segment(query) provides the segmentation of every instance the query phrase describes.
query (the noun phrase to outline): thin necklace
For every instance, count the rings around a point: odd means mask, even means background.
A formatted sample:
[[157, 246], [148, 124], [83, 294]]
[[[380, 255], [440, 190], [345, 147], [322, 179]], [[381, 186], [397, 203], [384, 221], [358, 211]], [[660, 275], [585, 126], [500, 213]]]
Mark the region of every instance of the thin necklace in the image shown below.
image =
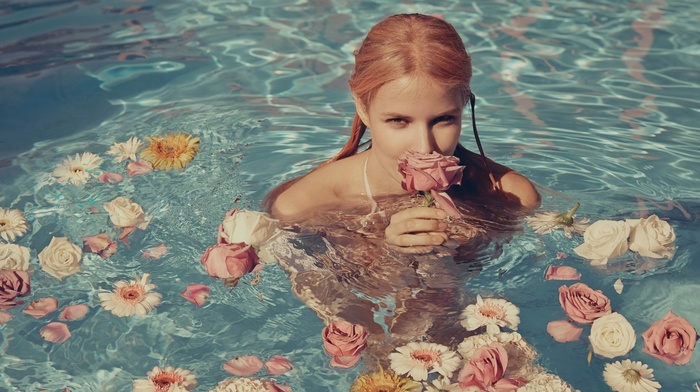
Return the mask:
[[401, 183], [401, 181], [397, 179], [392, 176], [390, 171], [384, 167], [377, 157], [375, 156], [377, 155], [371, 154], [374, 156], [375, 160], [377, 163], [385, 172], [389, 177], [400, 185]]

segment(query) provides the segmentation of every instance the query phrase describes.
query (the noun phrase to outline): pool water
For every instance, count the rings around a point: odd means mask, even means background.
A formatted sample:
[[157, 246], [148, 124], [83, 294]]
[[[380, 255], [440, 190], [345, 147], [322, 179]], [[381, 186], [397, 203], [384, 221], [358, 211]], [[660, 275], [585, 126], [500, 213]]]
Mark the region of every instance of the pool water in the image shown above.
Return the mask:
[[[205, 249], [216, 243], [217, 229], [226, 212], [233, 208], [255, 210], [271, 187], [306, 171], [334, 154], [346, 140], [354, 108], [346, 85], [355, 49], [370, 27], [392, 13], [413, 12], [442, 15], [457, 28], [473, 58], [477, 116], [482, 143], [491, 159], [520, 171], [540, 186], [543, 211], [564, 211], [580, 201], [579, 218], [622, 220], [655, 213], [675, 228], [677, 251], [671, 260], [653, 261], [629, 252], [604, 269], [592, 266], [573, 251], [583, 238], [567, 238], [560, 232], [540, 236], [524, 223], [464, 285], [469, 293], [506, 298], [521, 309], [518, 332], [539, 351], [538, 364], [584, 392], [609, 390], [602, 377], [604, 365], [614, 361], [594, 355], [589, 365], [586, 335], [576, 342], [557, 343], [546, 333], [547, 322], [566, 318], [558, 302], [558, 286], [572, 282], [544, 281], [544, 272], [549, 264], [575, 266], [582, 275], [581, 281], [604, 292], [635, 329], [638, 341], [627, 357], [649, 365], [665, 391], [691, 390], [700, 379], [700, 359], [696, 356], [685, 366], [670, 366], [643, 353], [641, 333], [671, 310], [700, 328], [700, 306], [694, 298], [700, 287], [700, 234], [698, 103], [700, 44], [695, 6], [690, 0], [629, 2], [604, 1], [440, 2], [409, 4], [386, 1], [101, 1], [2, 2], [0, 12], [0, 207], [22, 210], [30, 230], [15, 243], [31, 248], [32, 290], [28, 300], [55, 296], [60, 306], [83, 303], [91, 307], [85, 318], [68, 323], [73, 337], [59, 344], [44, 341], [38, 332], [60, 312], [36, 320], [21, 312], [23, 304], [7, 311], [15, 317], [0, 327], [0, 390], [126, 391], [155, 366], [183, 367], [196, 374], [200, 390], [208, 390], [228, 376], [222, 364], [235, 357], [284, 355], [293, 362], [294, 371], [273, 378], [297, 391], [346, 391], [363, 370], [362, 364], [346, 371], [332, 368], [322, 346], [323, 321], [293, 294], [286, 272], [276, 264], [266, 266], [257, 285], [247, 276], [233, 290], [207, 275], [199, 261]], [[110, 185], [93, 180], [82, 186], [56, 183], [50, 173], [69, 155], [91, 151], [104, 159], [100, 169], [125, 173], [124, 166], [105, 154], [114, 142], [181, 131], [201, 138], [201, 150], [185, 171], [155, 171]], [[36, 257], [55, 235], [79, 244], [84, 236], [105, 232], [118, 235], [101, 206], [119, 195], [135, 200], [154, 219], [146, 230], [134, 232], [111, 259], [85, 253], [80, 273], [59, 281], [42, 270]], [[98, 293], [147, 272], [164, 300], [149, 316], [120, 318], [101, 308]], [[200, 308], [178, 296], [186, 285], [201, 282], [211, 287], [211, 298]], [[169, 253], [158, 259], [143, 258], [143, 252], [164, 243]], [[464, 130], [462, 144], [475, 150], [470, 133]], [[620, 295], [612, 287], [619, 277], [626, 286]]]

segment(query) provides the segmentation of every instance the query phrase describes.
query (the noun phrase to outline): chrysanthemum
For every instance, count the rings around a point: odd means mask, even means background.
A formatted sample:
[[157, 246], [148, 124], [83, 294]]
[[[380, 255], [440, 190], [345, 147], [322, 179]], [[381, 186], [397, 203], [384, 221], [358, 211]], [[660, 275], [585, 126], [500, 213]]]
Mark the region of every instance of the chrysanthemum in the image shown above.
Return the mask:
[[653, 377], [653, 370], [646, 365], [638, 361], [633, 361], [627, 359], [608, 364], [606, 364], [603, 375], [606, 382], [614, 391], [625, 392], [655, 392], [662, 387]]
[[354, 382], [351, 387], [351, 392], [418, 392], [422, 390], [422, 385], [410, 379], [401, 377], [391, 372], [387, 372], [380, 366], [379, 371], [373, 373], [360, 375]]
[[27, 226], [26, 221], [21, 211], [14, 209], [8, 209], [0, 208], [0, 235], [6, 242], [14, 242], [17, 237], [20, 237], [27, 232]]
[[114, 143], [106, 154], [114, 156], [114, 162], [121, 162], [126, 159], [129, 159], [136, 162], [136, 155], [138, 151], [142, 146], [143, 142], [136, 137], [132, 137], [126, 142], [118, 143]]
[[150, 274], [146, 273], [139, 279], [128, 282], [124, 281], [117, 281], [115, 284], [116, 289], [114, 292], [100, 293], [99, 296], [103, 308], [110, 311], [115, 315], [121, 317], [131, 316], [135, 314], [143, 317], [161, 303], [162, 294], [149, 291], [157, 287], [153, 284], [149, 284]]
[[283, 390], [272, 380], [268, 380], [252, 378], [228, 378], [221, 381], [218, 384], [215, 388], [210, 390], [209, 392], [257, 392], [278, 391]]
[[500, 332], [500, 327], [507, 327], [513, 330], [517, 330], [517, 327], [520, 321], [519, 316], [519, 308], [505, 299], [491, 298], [482, 299], [481, 295], [477, 295], [477, 303], [467, 306], [462, 313], [462, 319], [461, 323], [469, 332], [482, 326], [486, 326], [486, 333], [493, 334]]
[[452, 373], [459, 367], [460, 359], [458, 355], [447, 347], [436, 343], [416, 342], [411, 342], [404, 346], [396, 348], [396, 352], [389, 354], [392, 370], [401, 375], [406, 374], [413, 379], [417, 381], [427, 380], [428, 373], [438, 373], [446, 377], [451, 377]]
[[102, 162], [102, 159], [98, 156], [88, 152], [77, 154], [73, 157], [68, 157], [57, 167], [53, 171], [52, 175], [57, 178], [59, 183], [64, 183], [68, 181], [75, 185], [85, 184], [90, 177], [95, 174], [94, 172]]
[[574, 218], [576, 210], [580, 207], [580, 203], [576, 203], [572, 209], [565, 213], [549, 212], [540, 213], [530, 217], [525, 217], [530, 227], [538, 234], [547, 234], [552, 232], [557, 229], [562, 229], [566, 237], [571, 238], [574, 233], [577, 234], [582, 235], [588, 226], [589, 218], [576, 219]]
[[200, 138], [182, 133], [174, 133], [150, 138], [146, 136], [146, 140], [150, 143], [148, 147], [141, 152], [141, 157], [151, 163], [154, 169], [165, 169], [165, 170], [185, 168], [187, 164], [193, 160], [199, 149], [199, 144]]
[[197, 385], [196, 376], [187, 370], [179, 368], [175, 369], [170, 366], [163, 368], [157, 366], [147, 373], [148, 378], [144, 379], [139, 379], [134, 381], [132, 391], [135, 392], [185, 392], [193, 390]]

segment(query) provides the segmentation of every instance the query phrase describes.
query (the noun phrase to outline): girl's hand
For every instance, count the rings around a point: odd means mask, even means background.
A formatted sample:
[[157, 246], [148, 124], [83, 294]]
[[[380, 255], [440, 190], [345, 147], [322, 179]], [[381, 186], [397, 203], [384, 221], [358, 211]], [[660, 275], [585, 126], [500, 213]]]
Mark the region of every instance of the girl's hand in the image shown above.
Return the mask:
[[446, 232], [447, 225], [443, 220], [448, 216], [442, 209], [427, 207], [412, 207], [395, 214], [391, 216], [390, 223], [385, 230], [385, 241], [390, 245], [398, 247], [398, 250], [411, 253], [424, 253], [432, 249], [432, 246], [440, 245], [448, 239]]

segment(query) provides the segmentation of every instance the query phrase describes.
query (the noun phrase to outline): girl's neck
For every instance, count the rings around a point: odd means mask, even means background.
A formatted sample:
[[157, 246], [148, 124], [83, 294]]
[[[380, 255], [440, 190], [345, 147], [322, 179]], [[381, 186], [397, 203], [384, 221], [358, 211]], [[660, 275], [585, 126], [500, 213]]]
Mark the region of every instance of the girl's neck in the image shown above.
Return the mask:
[[370, 149], [367, 153], [369, 154], [366, 174], [373, 194], [375, 196], [398, 195], [406, 192], [401, 185], [400, 175], [395, 165], [390, 168], [388, 167], [380, 161], [375, 153]]

